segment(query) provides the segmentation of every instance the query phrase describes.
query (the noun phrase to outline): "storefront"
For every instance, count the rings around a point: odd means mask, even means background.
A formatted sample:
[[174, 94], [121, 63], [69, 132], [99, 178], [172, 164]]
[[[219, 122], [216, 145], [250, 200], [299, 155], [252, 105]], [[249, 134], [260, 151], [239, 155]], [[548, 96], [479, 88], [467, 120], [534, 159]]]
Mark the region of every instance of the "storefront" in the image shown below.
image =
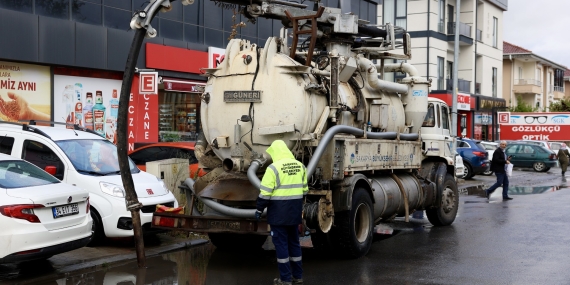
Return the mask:
[[506, 101], [501, 98], [496, 98], [480, 95], [474, 95], [477, 102], [474, 117], [474, 131], [473, 138], [478, 140], [489, 141], [493, 141], [498, 140], [500, 136], [496, 118], [497, 112], [506, 110]]
[[205, 82], [180, 81], [176, 79], [166, 78], [162, 78], [162, 83], [159, 87], [158, 99], [159, 135], [160, 141], [193, 141], [197, 139], [197, 135], [200, 130], [200, 98]]
[[[476, 98], [468, 94], [458, 93], [457, 96], [457, 132], [458, 136], [462, 136], [472, 138], [474, 133], [474, 128], [473, 130], [474, 122], [474, 112], [476, 105]], [[431, 93], [430, 92], [429, 97], [436, 98], [444, 101], [452, 109], [453, 98], [453, 94], [449, 93], [445, 91], [435, 91]]]

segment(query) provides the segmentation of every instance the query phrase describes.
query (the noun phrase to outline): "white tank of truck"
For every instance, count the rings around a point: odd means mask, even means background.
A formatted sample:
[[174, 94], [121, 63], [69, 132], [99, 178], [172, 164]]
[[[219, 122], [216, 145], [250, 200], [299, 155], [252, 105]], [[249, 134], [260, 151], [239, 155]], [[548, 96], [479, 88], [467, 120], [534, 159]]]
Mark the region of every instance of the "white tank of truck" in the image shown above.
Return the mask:
[[[292, 36], [272, 37], [261, 47], [246, 40], [232, 39], [227, 46], [224, 59], [216, 68], [204, 70], [208, 80], [201, 98], [201, 136], [196, 146], [196, 155], [202, 166], [211, 170], [198, 179], [187, 179], [186, 184], [204, 206], [198, 207], [191, 203], [192, 215], [178, 217], [177, 227], [191, 231], [208, 233], [213, 243], [219, 247], [261, 245], [269, 231], [265, 221], [258, 222], [253, 219], [259, 188], [259, 180], [272, 159], [265, 151], [274, 140], [284, 140], [297, 159], [307, 166], [310, 188], [304, 204], [305, 228], [316, 247], [329, 248], [349, 257], [360, 257], [370, 250], [375, 225], [401, 216], [407, 220], [412, 212], [425, 210], [431, 223], [437, 226], [450, 225], [454, 220], [459, 206], [449, 122], [449, 108], [440, 100], [428, 99], [429, 81], [419, 76], [413, 66], [405, 63], [393, 63], [411, 58], [410, 36], [402, 29], [389, 24], [380, 27], [368, 25], [356, 15], [342, 13], [340, 9], [321, 7], [313, 11], [300, 4], [281, 1], [259, 1], [245, 1], [243, 12], [250, 18], [263, 17], [279, 19], [289, 28]], [[384, 75], [390, 72], [406, 75], [397, 83], [385, 80]], [[240, 1], [221, 1], [235, 4]]]

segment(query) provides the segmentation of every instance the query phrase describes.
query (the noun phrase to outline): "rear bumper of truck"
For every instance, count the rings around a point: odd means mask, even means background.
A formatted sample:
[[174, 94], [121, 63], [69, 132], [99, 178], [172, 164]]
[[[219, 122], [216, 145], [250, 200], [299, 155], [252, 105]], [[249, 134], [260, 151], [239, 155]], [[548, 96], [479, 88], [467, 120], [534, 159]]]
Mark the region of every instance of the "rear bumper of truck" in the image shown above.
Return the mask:
[[259, 221], [252, 219], [245, 219], [225, 217], [207, 216], [193, 216], [163, 212], [159, 213], [155, 212], [152, 219], [152, 228], [168, 230], [179, 230], [191, 232], [210, 233], [233, 233], [267, 235], [269, 235], [269, 227], [266, 220]]

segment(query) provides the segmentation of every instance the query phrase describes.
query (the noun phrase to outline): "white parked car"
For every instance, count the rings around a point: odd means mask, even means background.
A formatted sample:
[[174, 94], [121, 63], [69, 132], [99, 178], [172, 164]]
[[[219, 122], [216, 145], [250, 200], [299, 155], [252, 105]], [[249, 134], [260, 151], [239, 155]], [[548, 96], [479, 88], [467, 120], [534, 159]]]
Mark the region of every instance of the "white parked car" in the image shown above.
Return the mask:
[[[131, 213], [126, 209], [125, 194], [119, 169], [116, 146], [104, 138], [89, 130], [73, 130], [62, 127], [15, 125], [0, 122], [0, 151], [26, 160], [50, 173], [63, 182], [86, 189], [90, 194], [91, 215], [93, 219], [93, 235], [92, 244], [96, 244], [105, 237], [126, 237], [133, 236]], [[173, 195], [166, 187], [162, 181], [153, 175], [139, 170], [129, 158], [130, 169], [138, 199], [142, 206], [140, 215], [143, 232], [148, 233], [154, 230], [150, 227], [153, 214], [158, 204], [170, 207], [177, 207], [178, 203]]]
[[57, 254], [73, 250], [87, 245], [91, 239], [92, 220], [90, 216], [89, 193], [81, 188], [63, 183], [45, 171], [30, 163], [8, 155], [0, 154], [0, 229], [0, 263], [6, 263], [45, 259]]
[[464, 176], [465, 166], [463, 163], [463, 160], [459, 153], [455, 152], [455, 156], [456, 172], [456, 177], [460, 178]]
[[[498, 147], [499, 145], [500, 144], [495, 142], [481, 141], [481, 144], [485, 149], [488, 153], [488, 157], [490, 161], [492, 160], [494, 152]], [[487, 175], [488, 176], [493, 174], [493, 171], [489, 170], [484, 172], [483, 171], [483, 175]]]

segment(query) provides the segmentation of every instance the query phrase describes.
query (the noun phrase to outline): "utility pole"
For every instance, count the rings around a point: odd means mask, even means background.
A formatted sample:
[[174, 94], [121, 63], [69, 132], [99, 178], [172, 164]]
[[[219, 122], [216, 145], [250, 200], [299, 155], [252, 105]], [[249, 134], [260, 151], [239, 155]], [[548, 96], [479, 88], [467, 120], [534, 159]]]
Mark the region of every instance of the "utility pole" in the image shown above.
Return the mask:
[[455, 25], [455, 30], [454, 53], [453, 76], [453, 84], [452, 107], [452, 111], [451, 115], [452, 121], [452, 129], [451, 136], [457, 136], [457, 103], [458, 81], [458, 69], [459, 47], [459, 40], [460, 6], [461, 0], [456, 0], [456, 5], [455, 10], [456, 8], [455, 16], [456, 14]]

